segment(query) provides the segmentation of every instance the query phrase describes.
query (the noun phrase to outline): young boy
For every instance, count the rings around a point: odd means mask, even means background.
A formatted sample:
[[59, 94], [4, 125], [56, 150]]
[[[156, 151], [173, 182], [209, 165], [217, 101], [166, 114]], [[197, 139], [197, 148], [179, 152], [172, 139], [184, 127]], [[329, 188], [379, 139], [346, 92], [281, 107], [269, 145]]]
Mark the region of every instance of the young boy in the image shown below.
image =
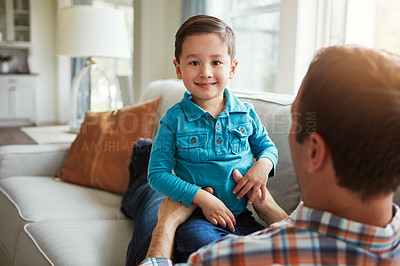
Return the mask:
[[[243, 103], [226, 88], [229, 79], [233, 78], [237, 65], [235, 58], [235, 36], [231, 28], [215, 17], [200, 15], [188, 19], [177, 32], [175, 42], [175, 65], [177, 77], [182, 80], [187, 90], [182, 100], [169, 109], [161, 120], [159, 130], [152, 147], [148, 172], [148, 180], [151, 187], [168, 197], [187, 206], [193, 203], [199, 207], [189, 219], [178, 228], [176, 235], [176, 262], [185, 261], [193, 251], [231, 232], [242, 235], [257, 231], [263, 228], [252, 216], [246, 208], [247, 202], [251, 205], [260, 189], [264, 198], [268, 176], [273, 176], [278, 157], [276, 148], [254, 110], [252, 105]], [[236, 168], [245, 176], [237, 186], [232, 178], [232, 173]], [[246, 193], [253, 188], [252, 196], [247, 200]], [[213, 194], [204, 191], [205, 187], [212, 187]], [[257, 160], [252, 164], [253, 155]]]

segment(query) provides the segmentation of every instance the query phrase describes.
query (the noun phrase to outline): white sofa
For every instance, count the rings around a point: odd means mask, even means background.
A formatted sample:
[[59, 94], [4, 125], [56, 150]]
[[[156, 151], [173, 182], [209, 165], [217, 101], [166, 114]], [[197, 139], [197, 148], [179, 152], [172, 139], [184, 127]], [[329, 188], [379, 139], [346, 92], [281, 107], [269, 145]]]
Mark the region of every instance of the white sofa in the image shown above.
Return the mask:
[[[60, 170], [68, 152], [69, 145], [16, 145], [0, 147], [0, 265], [125, 265], [126, 250], [132, 234], [134, 222], [126, 218], [120, 211], [121, 196], [97, 189], [85, 187], [62, 181], [53, 177]], [[294, 175], [287, 138], [290, 126], [290, 105], [293, 100], [292, 96], [267, 93], [257, 94], [236, 93], [239, 98], [253, 104], [262, 121], [279, 150], [279, 159], [276, 177], [269, 180], [268, 187], [279, 204], [288, 212], [293, 211], [300, 199], [300, 193]], [[179, 80], [162, 80], [153, 82], [145, 89], [140, 102], [162, 96], [159, 114], [161, 116], [171, 106], [182, 98], [185, 89]]]

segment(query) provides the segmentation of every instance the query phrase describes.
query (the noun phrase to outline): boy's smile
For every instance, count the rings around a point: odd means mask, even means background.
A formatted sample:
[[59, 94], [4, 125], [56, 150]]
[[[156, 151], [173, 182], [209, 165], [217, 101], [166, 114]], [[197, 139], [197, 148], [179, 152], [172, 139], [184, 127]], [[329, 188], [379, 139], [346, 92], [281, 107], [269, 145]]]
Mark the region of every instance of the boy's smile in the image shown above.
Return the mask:
[[207, 111], [207, 106], [214, 105], [220, 105], [224, 101], [223, 96], [223, 92], [227, 85], [229, 78], [232, 78], [235, 72], [237, 64], [235, 59], [232, 63], [229, 53], [227, 44], [215, 33], [204, 33], [193, 35], [186, 38], [182, 46], [182, 53], [179, 64], [175, 59], [174, 64], [176, 69], [177, 77], [183, 80], [185, 87], [192, 95], [192, 101]]

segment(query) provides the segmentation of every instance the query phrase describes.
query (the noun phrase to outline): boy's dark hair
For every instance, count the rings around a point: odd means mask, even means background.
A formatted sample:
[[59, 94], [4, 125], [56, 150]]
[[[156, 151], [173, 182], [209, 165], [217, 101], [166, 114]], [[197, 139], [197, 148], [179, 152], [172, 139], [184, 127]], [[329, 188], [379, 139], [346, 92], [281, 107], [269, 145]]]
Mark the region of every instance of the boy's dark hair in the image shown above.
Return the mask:
[[326, 141], [331, 155], [335, 172], [338, 179], [338, 184], [361, 196], [361, 200], [366, 200], [395, 191], [400, 183], [400, 57], [385, 52], [357, 46], [337, 46], [322, 49], [314, 58], [303, 81], [298, 100], [298, 122], [299, 129], [296, 134], [296, 140], [301, 143], [310, 133], [315, 132], [322, 136]]
[[177, 32], [175, 36], [175, 58], [178, 63], [180, 63], [180, 57], [182, 53], [182, 46], [186, 38], [190, 36], [205, 33], [214, 33], [218, 35], [228, 46], [228, 52], [230, 55], [231, 61], [233, 61], [235, 57], [235, 35], [232, 29], [223, 21], [215, 17], [206, 15], [198, 15], [189, 18], [183, 23]]

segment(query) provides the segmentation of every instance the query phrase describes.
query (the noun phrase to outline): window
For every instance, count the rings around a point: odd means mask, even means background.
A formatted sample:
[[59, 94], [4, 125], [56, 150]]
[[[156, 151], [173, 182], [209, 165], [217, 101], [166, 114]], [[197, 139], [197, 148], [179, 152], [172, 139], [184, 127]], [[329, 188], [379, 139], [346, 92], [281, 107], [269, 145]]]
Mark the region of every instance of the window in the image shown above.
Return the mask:
[[229, 87], [237, 91], [244, 91], [265, 92], [263, 91], [276, 92], [276, 87], [280, 23], [280, 6], [281, 0], [222, 0], [220, 1], [209, 1], [209, 14], [219, 17], [228, 23], [234, 29], [236, 36], [236, 57], [239, 63], [236, 74]]
[[296, 93], [307, 70], [308, 66], [316, 51], [321, 48], [333, 45], [352, 44], [358, 44], [369, 47], [384, 49], [396, 53], [400, 53], [400, 19], [398, 15], [400, 11], [400, 0], [305, 0], [301, 1], [285, 0], [221, 0], [209, 2], [211, 6], [209, 14], [222, 18], [233, 28], [237, 36], [237, 58], [239, 62], [237, 73], [230, 86], [233, 90], [258, 92], [262, 91], [292, 94]]
[[257, 92], [264, 91], [275, 92], [279, 39], [279, 23], [280, 13], [279, 0], [261, 1], [246, 1], [236, 0], [231, 2], [230, 20], [237, 37], [237, 58], [239, 62], [237, 75], [232, 81], [231, 87], [244, 90], [248, 89]]
[[268, 92], [272, 92], [293, 94], [295, 85], [296, 58], [295, 54], [297, 38], [296, 40], [297, 19], [298, 1], [288, 0], [221, 0], [219, 1], [209, 1], [209, 14], [223, 19], [232, 27], [237, 36], [237, 40], [236, 55], [239, 62], [237, 72], [233, 80], [231, 81], [230, 88], [235, 91]]
[[400, 10], [400, 1], [396, 0], [377, 0], [376, 3], [376, 8], [375, 17], [373, 47], [386, 50], [400, 55], [400, 16], [399, 18]]

